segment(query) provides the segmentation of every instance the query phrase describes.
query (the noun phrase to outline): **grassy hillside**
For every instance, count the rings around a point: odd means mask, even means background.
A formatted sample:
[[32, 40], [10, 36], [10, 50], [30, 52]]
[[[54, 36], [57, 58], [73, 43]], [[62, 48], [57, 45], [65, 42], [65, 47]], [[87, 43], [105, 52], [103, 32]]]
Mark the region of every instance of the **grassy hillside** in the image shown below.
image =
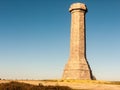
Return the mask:
[[80, 83], [87, 84], [85, 83], [94, 84], [103, 84], [116, 85], [120, 85], [120, 81], [109, 81], [95, 80], [42, 80], [40, 81], [47, 82], [62, 82], [75, 83]]
[[0, 90], [75, 90], [75, 89], [71, 89], [73, 88], [77, 88], [76, 89], [77, 90], [99, 90], [97, 89], [102, 90], [120, 90], [120, 81], [106, 81], [90, 80], [20, 80], [16, 81], [18, 80], [13, 81], [5, 80], [0, 80]]

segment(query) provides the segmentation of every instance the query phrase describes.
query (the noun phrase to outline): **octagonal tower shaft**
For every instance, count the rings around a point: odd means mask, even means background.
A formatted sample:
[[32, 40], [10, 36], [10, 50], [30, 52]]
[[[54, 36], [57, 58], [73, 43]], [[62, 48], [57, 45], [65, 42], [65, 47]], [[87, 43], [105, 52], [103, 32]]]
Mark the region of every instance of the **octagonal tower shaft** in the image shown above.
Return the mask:
[[65, 67], [63, 75], [63, 79], [92, 79], [92, 75], [91, 70], [87, 61], [86, 56], [86, 40], [85, 25], [85, 16], [87, 9], [85, 5], [86, 4], [79, 3], [75, 3], [73, 4], [72, 4], [69, 10], [71, 13], [71, 27], [70, 48], [70, 56], [68, 62]]
[[80, 59], [81, 58], [85, 58], [86, 54], [85, 56], [86, 53], [85, 52], [86, 47], [85, 34], [85, 16], [86, 10], [78, 8], [71, 7], [70, 9], [71, 15], [71, 31], [70, 46], [70, 57], [73, 58]]

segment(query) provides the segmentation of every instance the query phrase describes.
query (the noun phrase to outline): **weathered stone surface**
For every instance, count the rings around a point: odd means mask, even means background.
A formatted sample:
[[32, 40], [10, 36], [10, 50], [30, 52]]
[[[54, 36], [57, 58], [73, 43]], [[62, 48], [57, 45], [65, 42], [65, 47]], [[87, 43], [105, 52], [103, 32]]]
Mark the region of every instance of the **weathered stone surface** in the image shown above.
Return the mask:
[[69, 10], [71, 13], [71, 31], [70, 46], [70, 56], [68, 62], [65, 67], [62, 79], [92, 79], [92, 75], [90, 67], [86, 59], [86, 43], [85, 22], [85, 16], [87, 9], [85, 5], [86, 4], [79, 3], [75, 3], [70, 6]]

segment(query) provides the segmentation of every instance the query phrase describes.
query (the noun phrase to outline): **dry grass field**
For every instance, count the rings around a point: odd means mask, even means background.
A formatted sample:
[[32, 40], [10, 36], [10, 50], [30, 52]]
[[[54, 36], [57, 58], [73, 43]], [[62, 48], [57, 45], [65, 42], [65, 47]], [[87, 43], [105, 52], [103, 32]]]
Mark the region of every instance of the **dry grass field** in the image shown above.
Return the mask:
[[[14, 80], [14, 82], [24, 83], [33, 85], [38, 86], [38, 85], [51, 86], [67, 86], [73, 89], [74, 90], [120, 90], [120, 81], [105, 81], [91, 80]], [[0, 80], [0, 83], [7, 83], [11, 82], [11, 80]], [[55, 90], [59, 90], [61, 89], [57, 89]], [[39, 90], [38, 88], [37, 90]], [[46, 88], [45, 90], [47, 90]]]

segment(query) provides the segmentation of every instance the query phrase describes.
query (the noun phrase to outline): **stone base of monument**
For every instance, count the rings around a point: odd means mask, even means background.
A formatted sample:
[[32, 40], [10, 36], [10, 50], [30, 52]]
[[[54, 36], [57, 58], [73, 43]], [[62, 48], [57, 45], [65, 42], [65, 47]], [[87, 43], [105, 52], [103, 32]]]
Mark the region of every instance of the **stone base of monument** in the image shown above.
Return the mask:
[[83, 63], [85, 64], [77, 63], [70, 63], [72, 64], [69, 63], [67, 64], [66, 64], [63, 76], [62, 75], [62, 79], [69, 79], [82, 80], [89, 80], [93, 79], [91, 74], [91, 70], [89, 68], [88, 64]]

